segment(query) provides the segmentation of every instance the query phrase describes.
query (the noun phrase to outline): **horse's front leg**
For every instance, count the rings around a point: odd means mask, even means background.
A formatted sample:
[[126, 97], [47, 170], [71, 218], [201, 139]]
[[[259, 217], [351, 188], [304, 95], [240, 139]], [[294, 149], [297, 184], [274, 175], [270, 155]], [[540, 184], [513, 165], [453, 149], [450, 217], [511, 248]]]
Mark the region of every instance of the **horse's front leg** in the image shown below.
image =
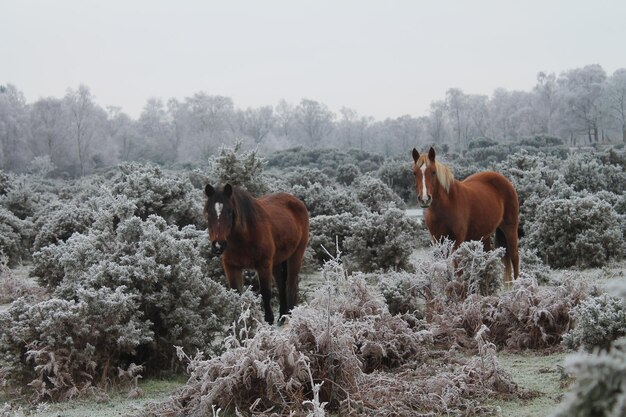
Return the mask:
[[265, 315], [265, 321], [272, 325], [274, 321], [274, 317], [271, 306], [272, 273], [272, 269], [271, 265], [265, 265], [257, 269], [259, 280], [260, 291], [262, 298], [264, 307]]
[[233, 266], [222, 260], [223, 268], [227, 279], [229, 283], [230, 288], [238, 290], [241, 294], [243, 287], [243, 271], [241, 268]]

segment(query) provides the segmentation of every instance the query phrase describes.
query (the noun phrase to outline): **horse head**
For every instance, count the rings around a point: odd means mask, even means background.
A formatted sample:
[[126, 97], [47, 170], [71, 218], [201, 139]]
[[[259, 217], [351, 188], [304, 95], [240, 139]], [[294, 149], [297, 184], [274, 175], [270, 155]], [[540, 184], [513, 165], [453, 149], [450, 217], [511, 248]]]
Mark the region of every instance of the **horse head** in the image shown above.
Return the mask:
[[427, 155], [422, 155], [413, 147], [412, 155], [414, 163], [412, 168], [415, 176], [415, 183], [418, 203], [419, 203], [423, 209], [429, 207], [433, 201], [433, 198], [436, 194], [437, 188], [440, 183], [437, 172], [437, 165], [435, 161], [435, 150], [431, 147]]
[[233, 201], [232, 202], [233, 189], [231, 185], [227, 184], [222, 187], [214, 187], [209, 184], [205, 185], [205, 194], [207, 198], [205, 203], [204, 214], [208, 224], [209, 238], [211, 242], [212, 250], [215, 254], [220, 255], [226, 250], [227, 242], [229, 236], [233, 228], [235, 213]]

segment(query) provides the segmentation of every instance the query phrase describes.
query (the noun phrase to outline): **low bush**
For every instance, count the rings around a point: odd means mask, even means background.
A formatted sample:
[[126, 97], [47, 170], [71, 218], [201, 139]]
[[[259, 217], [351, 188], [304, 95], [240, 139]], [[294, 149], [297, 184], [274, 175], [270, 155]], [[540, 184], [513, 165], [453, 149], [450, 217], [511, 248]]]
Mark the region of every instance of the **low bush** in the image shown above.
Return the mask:
[[29, 251], [30, 241], [33, 231], [33, 224], [28, 220], [22, 220], [6, 209], [0, 206], [0, 253], [3, 253], [9, 266], [13, 266], [29, 256]]
[[205, 233], [192, 226], [179, 229], [157, 216], [149, 216], [145, 221], [135, 216], [120, 196], [118, 222], [114, 222], [115, 210], [105, 210], [97, 214], [94, 227], [84, 234], [76, 233], [66, 241], [48, 245], [35, 255], [35, 263], [42, 283], [51, 288], [51, 299], [34, 305], [18, 301], [5, 313], [0, 313], [0, 359], [6, 384], [17, 385], [30, 381], [39, 398], [62, 399], [88, 390], [91, 386], [114, 380], [118, 367], [125, 369], [131, 363], [142, 364], [149, 375], [170, 368], [175, 355], [174, 344], [192, 351], [199, 349], [212, 353], [218, 349], [216, 343], [241, 310], [244, 303], [254, 306], [255, 317], [260, 317], [260, 303], [254, 294], [247, 292], [240, 296], [217, 282], [220, 278], [204, 275], [210, 268], [207, 262], [208, 242]]
[[405, 209], [405, 204], [402, 200], [392, 189], [379, 179], [367, 175], [359, 177], [352, 183], [351, 188], [357, 200], [362, 204], [370, 211], [378, 213], [382, 213], [390, 207], [394, 207], [400, 209]]
[[397, 270], [410, 268], [409, 257], [416, 248], [417, 244], [414, 234], [417, 229], [421, 227], [416, 220], [406, 216], [403, 210], [392, 208], [380, 214], [376, 213], [364, 212], [361, 216], [353, 218], [351, 222], [351, 234], [344, 240], [346, 266], [350, 270], [368, 272], [393, 269]]
[[622, 226], [620, 218], [610, 204], [594, 196], [574, 197], [568, 199], [558, 198], [545, 200], [539, 205], [535, 219], [529, 226], [530, 232], [527, 237], [527, 244], [537, 250], [538, 255], [553, 267], [567, 267], [575, 265], [582, 267], [592, 267], [603, 266], [612, 258], [622, 258], [624, 251], [624, 246]]
[[590, 297], [574, 308], [572, 314], [575, 321], [574, 328], [567, 333], [563, 339], [564, 344], [567, 348], [575, 350], [582, 346], [585, 350], [590, 352], [595, 349], [601, 349], [608, 350], [613, 341], [622, 336], [626, 335], [626, 311], [623, 300], [604, 294], [598, 296]]

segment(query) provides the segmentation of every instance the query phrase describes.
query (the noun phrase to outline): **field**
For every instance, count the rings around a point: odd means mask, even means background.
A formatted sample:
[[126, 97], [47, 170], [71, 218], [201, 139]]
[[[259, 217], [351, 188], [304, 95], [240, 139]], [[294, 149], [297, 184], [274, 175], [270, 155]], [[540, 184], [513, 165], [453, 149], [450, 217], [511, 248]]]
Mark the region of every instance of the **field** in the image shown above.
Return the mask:
[[[500, 410], [500, 415], [510, 417], [544, 417], [554, 412], [568, 390], [572, 380], [564, 369], [564, 359], [568, 354], [562, 347], [545, 351], [536, 351], [530, 350], [515, 352], [504, 349], [499, 351], [497, 357], [504, 370], [512, 376], [514, 381], [521, 388], [531, 393], [528, 399], [489, 399], [484, 403]], [[23, 403], [23, 415], [46, 417], [81, 417], [85, 416], [96, 417], [123, 416], [128, 417], [139, 416], [147, 403], [163, 401], [183, 387], [187, 378], [182, 375], [158, 379], [150, 378], [138, 382], [143, 394], [140, 398], [128, 398], [126, 391], [113, 389], [101, 398], [88, 397], [59, 403], [42, 403], [35, 406]], [[565, 269], [552, 271], [552, 279], [559, 280], [572, 274], [583, 274], [587, 280], [601, 287], [617, 280], [624, 280], [625, 262], [619, 262], [600, 269], [574, 270]], [[320, 272], [313, 272], [302, 276], [301, 287], [303, 294], [310, 294], [324, 283]], [[28, 283], [28, 285], [36, 286], [35, 282], [28, 277], [29, 265], [13, 269], [13, 276]], [[413, 261], [426, 260], [432, 255], [430, 249], [419, 249], [412, 254]], [[0, 311], [5, 310], [9, 305], [0, 305]]]
[[[297, 148], [276, 154], [273, 160], [263, 164], [255, 152], [225, 147], [204, 166], [180, 168], [133, 162], [107, 168], [96, 174], [73, 180], [9, 173], [0, 175], [0, 378], [2, 414], [170, 417], [212, 414], [213, 405], [234, 416], [235, 409], [258, 416], [325, 415], [584, 416], [619, 407], [621, 391], [626, 310], [624, 306], [624, 243], [626, 155], [612, 148], [583, 155], [540, 137], [528, 142], [478, 148], [452, 160], [459, 179], [479, 170], [493, 169], [510, 178], [519, 195], [521, 276], [512, 286], [502, 286], [504, 248], [486, 251], [483, 242], [464, 242], [455, 251], [450, 240], [432, 245], [420, 210], [413, 208], [415, 180], [409, 162], [365, 153]], [[240, 294], [228, 289], [219, 257], [212, 250], [206, 229], [215, 230], [203, 214], [205, 184], [236, 184], [256, 194], [285, 190], [305, 202], [310, 216], [310, 237], [301, 275], [300, 302], [284, 327], [264, 325], [262, 303], [255, 291], [247, 289]], [[573, 366], [564, 363], [569, 351], [587, 351]], [[246, 276], [246, 284], [255, 285], [253, 276]]]

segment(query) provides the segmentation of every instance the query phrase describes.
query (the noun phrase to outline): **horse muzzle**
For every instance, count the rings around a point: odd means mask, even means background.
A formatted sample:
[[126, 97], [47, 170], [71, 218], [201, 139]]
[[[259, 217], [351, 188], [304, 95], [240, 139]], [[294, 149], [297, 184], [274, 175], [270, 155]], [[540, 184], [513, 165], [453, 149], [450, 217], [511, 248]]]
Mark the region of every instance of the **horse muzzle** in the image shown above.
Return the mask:
[[418, 196], [418, 201], [422, 209], [423, 208], [428, 208], [432, 202], [432, 197], [429, 195], [425, 201], [419, 194]]
[[212, 241], [211, 244], [213, 253], [217, 255], [219, 255], [223, 254], [226, 249], [227, 245], [227, 241]]

